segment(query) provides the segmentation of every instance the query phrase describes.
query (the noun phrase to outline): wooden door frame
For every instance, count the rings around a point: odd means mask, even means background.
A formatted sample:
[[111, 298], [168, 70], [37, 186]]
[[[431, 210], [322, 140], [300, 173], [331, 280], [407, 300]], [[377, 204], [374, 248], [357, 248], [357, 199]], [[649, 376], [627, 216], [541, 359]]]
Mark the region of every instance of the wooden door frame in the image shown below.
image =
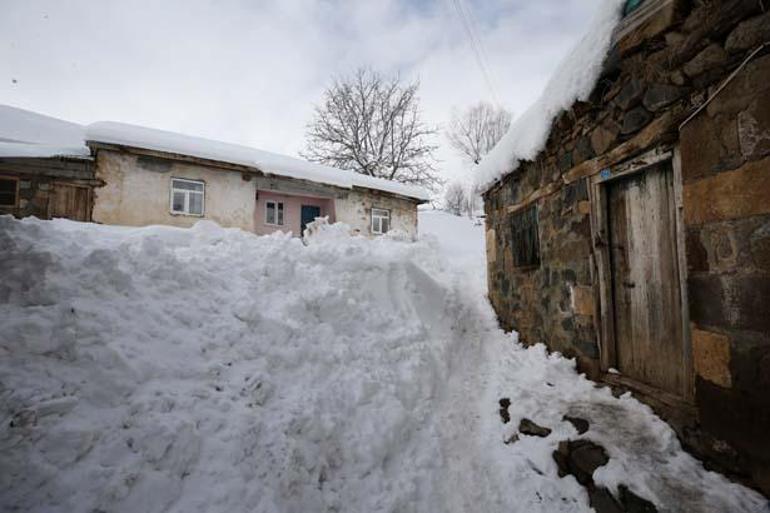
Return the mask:
[[[694, 375], [687, 294], [687, 271], [684, 250], [684, 236], [680, 147], [661, 146], [630, 160], [619, 163], [591, 177], [588, 188], [591, 205], [591, 232], [594, 260], [598, 285], [595, 289], [595, 297], [598, 345], [600, 356], [600, 366], [606, 381], [637, 390], [646, 395], [654, 395], [668, 404], [683, 402], [690, 404], [694, 399]], [[681, 310], [683, 359], [685, 367], [683, 377], [683, 389], [680, 395], [674, 395], [628, 377], [608, 372], [612, 368], [617, 368], [617, 355], [614, 319], [611, 257], [609, 248], [608, 189], [607, 185], [620, 179], [650, 170], [654, 165], [671, 160], [673, 175], [676, 246]]]
[[46, 211], [48, 219], [53, 219], [52, 214], [53, 214], [52, 209], [53, 208], [51, 196], [55, 196], [57, 186], [64, 186], [85, 189], [87, 193], [87, 220], [83, 222], [93, 222], [93, 187], [88, 185], [62, 181], [54, 181], [49, 185], [51, 186]]

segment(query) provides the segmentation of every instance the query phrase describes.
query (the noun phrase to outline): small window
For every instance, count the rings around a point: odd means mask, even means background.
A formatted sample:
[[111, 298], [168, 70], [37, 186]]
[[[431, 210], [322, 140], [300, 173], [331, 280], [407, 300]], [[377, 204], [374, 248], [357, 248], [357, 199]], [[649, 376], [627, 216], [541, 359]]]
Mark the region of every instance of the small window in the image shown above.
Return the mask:
[[626, 0], [624, 8], [624, 15], [626, 16], [637, 10], [643, 4], [644, 0]]
[[538, 229], [537, 210], [535, 205], [512, 215], [511, 221], [513, 256], [514, 266], [519, 267], [539, 266], [540, 262], [539, 239]]
[[0, 206], [5, 207], [16, 207], [18, 199], [18, 181], [16, 178], [0, 177]]
[[171, 213], [197, 216], [203, 216], [204, 212], [205, 190], [205, 182], [185, 179], [172, 178], [171, 183]]
[[270, 201], [266, 201], [266, 219], [265, 223], [269, 225], [273, 225], [284, 226], [284, 205], [282, 202]]
[[371, 231], [375, 234], [384, 234], [388, 232], [390, 227], [390, 210], [373, 208], [371, 212]]

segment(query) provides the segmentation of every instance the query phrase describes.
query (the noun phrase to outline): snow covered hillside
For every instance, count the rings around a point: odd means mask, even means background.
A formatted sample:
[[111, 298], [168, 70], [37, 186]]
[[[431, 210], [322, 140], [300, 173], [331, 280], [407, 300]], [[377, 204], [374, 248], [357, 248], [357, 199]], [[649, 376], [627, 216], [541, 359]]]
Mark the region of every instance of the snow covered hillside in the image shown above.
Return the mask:
[[[766, 511], [761, 496], [708, 471], [682, 451], [670, 428], [630, 397], [616, 398], [575, 373], [572, 362], [538, 348], [524, 349], [500, 330], [478, 287], [439, 252], [447, 243], [351, 238], [333, 226], [320, 231], [308, 244], [280, 235], [261, 237], [202, 221], [190, 230], [165, 227], [123, 228], [64, 221], [15, 220], [3, 215], [0, 224], [0, 422], [0, 510], [48, 512], [376, 512], [589, 512], [588, 491], [571, 475], [560, 477], [552, 453], [566, 440], [592, 440], [603, 445], [610, 460], [593, 473], [592, 482], [620, 496], [623, 484], [664, 511], [713, 512]], [[586, 419], [588, 428], [566, 420], [564, 415]]]

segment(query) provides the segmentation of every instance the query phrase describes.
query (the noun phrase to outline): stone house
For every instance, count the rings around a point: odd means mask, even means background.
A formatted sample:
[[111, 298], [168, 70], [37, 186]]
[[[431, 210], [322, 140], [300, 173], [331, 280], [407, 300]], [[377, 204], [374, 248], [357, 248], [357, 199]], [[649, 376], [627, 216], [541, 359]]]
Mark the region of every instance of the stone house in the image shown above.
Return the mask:
[[[411, 238], [417, 236], [417, 205], [428, 200], [428, 194], [421, 189], [241, 146], [113, 122], [100, 122], [83, 128], [80, 147], [44, 151], [45, 145], [0, 143], [0, 186], [17, 191], [14, 195], [0, 191], [0, 199], [14, 200], [15, 206], [1, 211], [19, 216], [34, 215], [43, 218], [62, 217], [108, 224], [136, 226], [159, 224], [187, 227], [202, 219], [210, 219], [226, 227], [236, 227], [259, 234], [282, 231], [301, 236], [307, 224], [320, 217], [348, 224], [354, 233], [373, 237], [395, 229]], [[66, 187], [78, 187], [77, 202], [59, 192], [63, 186], [61, 171], [69, 178]], [[62, 201], [66, 205], [78, 205], [75, 210], [57, 210], [56, 205]], [[35, 179], [25, 178], [31, 168], [39, 170]], [[49, 187], [42, 177], [56, 182]]]
[[634, 393], [670, 422], [687, 448], [718, 467], [770, 494], [770, 172], [770, 17], [761, 1], [750, 0], [696, 1], [678, 0], [629, 1], [591, 95], [555, 117], [544, 149], [488, 187], [485, 193], [489, 296], [504, 328], [518, 330], [524, 343], [540, 343], [577, 360], [578, 367], [592, 378]]

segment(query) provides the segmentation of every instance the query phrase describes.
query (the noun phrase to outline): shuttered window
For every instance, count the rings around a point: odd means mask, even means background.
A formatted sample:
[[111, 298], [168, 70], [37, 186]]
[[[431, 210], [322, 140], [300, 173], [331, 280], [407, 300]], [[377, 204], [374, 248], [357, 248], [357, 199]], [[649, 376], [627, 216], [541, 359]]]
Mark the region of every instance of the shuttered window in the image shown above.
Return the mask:
[[539, 266], [540, 262], [540, 253], [537, 214], [537, 210], [536, 206], [531, 206], [512, 215], [510, 220], [512, 233], [512, 249], [514, 266], [521, 267]]
[[9, 207], [16, 207], [18, 196], [18, 181], [16, 178], [0, 177], [0, 206]]

